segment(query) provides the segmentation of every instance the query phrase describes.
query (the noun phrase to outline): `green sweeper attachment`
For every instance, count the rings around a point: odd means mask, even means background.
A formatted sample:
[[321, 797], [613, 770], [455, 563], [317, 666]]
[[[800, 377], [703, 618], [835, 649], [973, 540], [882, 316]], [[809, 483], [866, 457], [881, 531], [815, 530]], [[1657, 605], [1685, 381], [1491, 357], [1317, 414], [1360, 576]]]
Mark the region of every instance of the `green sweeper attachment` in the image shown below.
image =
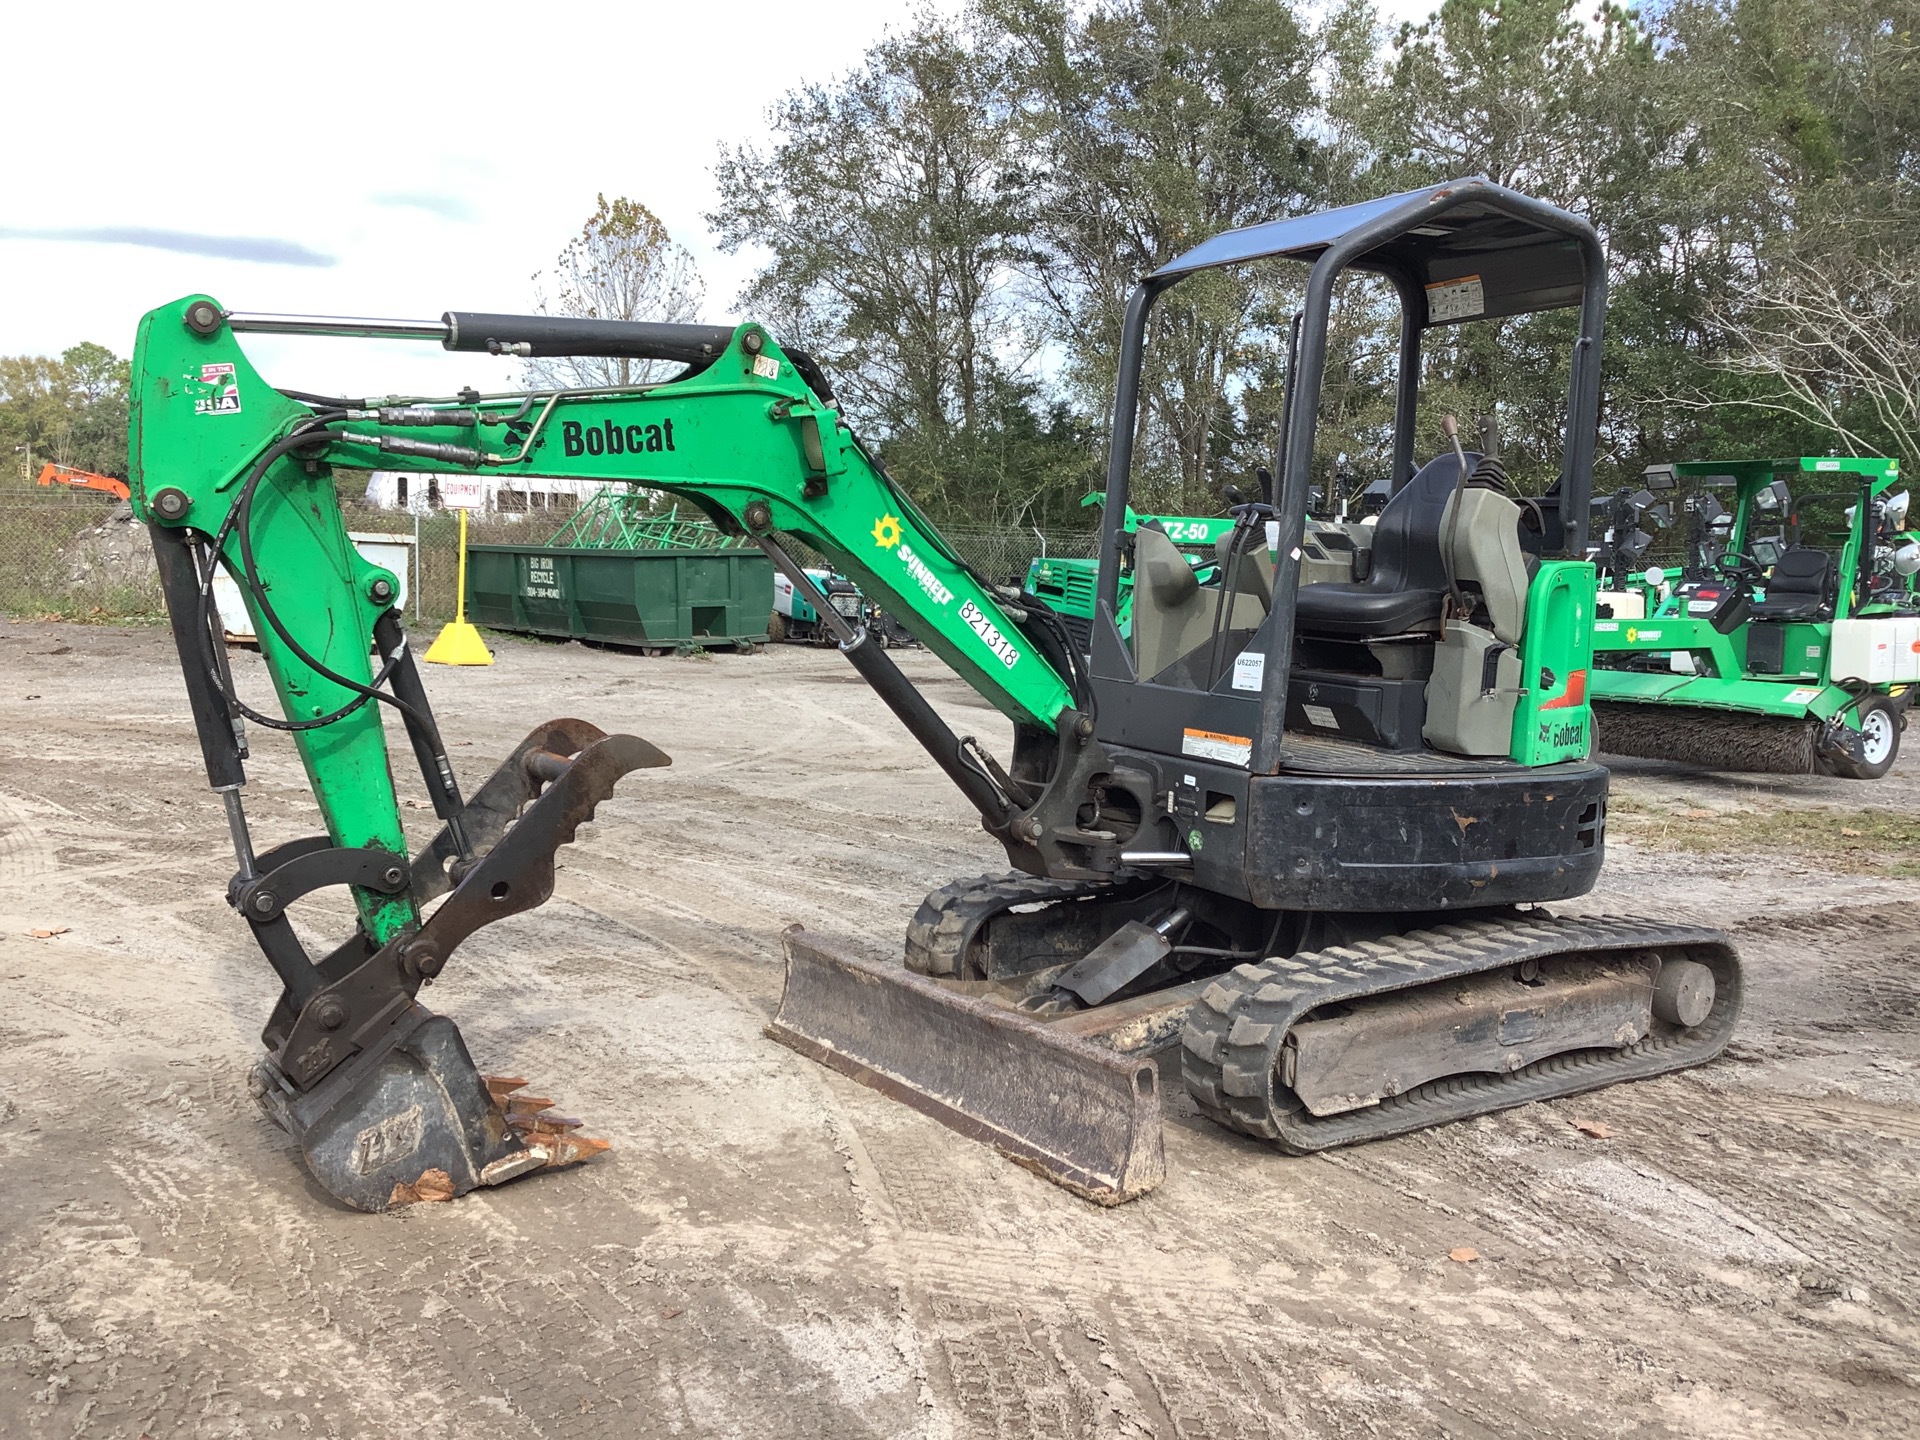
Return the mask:
[[[1909, 507], [1897, 459], [1800, 457], [1782, 460], [1695, 462], [1650, 467], [1647, 487], [1615, 496], [1610, 524], [1594, 549], [1609, 585], [1599, 592], [1591, 691], [1600, 747], [1604, 753], [1674, 761], [1713, 770], [1878, 779], [1892, 769], [1920, 673], [1920, 602], [1913, 585], [1920, 568], [1920, 536], [1908, 529]], [[1660, 529], [1679, 538], [1685, 517], [1684, 547], [1671, 566], [1645, 563]]]

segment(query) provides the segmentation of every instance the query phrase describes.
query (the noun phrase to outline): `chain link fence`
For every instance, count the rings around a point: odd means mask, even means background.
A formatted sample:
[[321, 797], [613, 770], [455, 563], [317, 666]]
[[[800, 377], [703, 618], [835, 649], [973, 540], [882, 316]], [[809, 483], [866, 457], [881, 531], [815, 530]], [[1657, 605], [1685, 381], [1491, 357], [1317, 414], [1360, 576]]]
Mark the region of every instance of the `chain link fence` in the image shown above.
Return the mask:
[[144, 529], [133, 522], [130, 505], [105, 492], [56, 490], [10, 481], [0, 485], [0, 611], [17, 616], [105, 619], [143, 618], [164, 613], [150, 548]]
[[[0, 612], [16, 616], [111, 621], [158, 619], [165, 614], [145, 528], [133, 520], [130, 505], [100, 491], [56, 491], [9, 482], [0, 483]], [[422, 625], [451, 620], [455, 610], [458, 562], [458, 516], [450, 510], [421, 514], [349, 504], [342, 507], [349, 532], [364, 535], [389, 535], [411, 540], [412, 572], [405, 576], [408, 620]], [[1042, 535], [1030, 529], [957, 527], [941, 531], [948, 545], [982, 575], [995, 583], [1019, 583], [1035, 555], [1090, 556], [1098, 552], [1094, 530]], [[469, 544], [541, 544], [564, 523], [567, 511], [555, 509], [505, 516], [473, 516], [469, 525]], [[794, 547], [805, 564], [826, 566], [829, 562], [802, 545]]]

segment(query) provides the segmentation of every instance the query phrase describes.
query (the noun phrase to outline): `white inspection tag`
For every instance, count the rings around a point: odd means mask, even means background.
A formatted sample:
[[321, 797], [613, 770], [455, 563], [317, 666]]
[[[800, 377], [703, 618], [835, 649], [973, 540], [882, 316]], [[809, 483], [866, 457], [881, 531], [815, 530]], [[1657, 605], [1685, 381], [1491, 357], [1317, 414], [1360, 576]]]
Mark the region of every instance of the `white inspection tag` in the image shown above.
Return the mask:
[[1267, 520], [1264, 525], [1266, 542], [1270, 559], [1277, 559], [1278, 543], [1280, 532], [1280, 526], [1278, 520]]
[[1428, 324], [1436, 324], [1476, 317], [1484, 313], [1484, 295], [1481, 277], [1476, 274], [1430, 284], [1425, 287], [1428, 306]]
[[1233, 669], [1231, 687], [1236, 690], [1259, 691], [1263, 686], [1265, 653], [1250, 650], [1242, 653], [1235, 658]]

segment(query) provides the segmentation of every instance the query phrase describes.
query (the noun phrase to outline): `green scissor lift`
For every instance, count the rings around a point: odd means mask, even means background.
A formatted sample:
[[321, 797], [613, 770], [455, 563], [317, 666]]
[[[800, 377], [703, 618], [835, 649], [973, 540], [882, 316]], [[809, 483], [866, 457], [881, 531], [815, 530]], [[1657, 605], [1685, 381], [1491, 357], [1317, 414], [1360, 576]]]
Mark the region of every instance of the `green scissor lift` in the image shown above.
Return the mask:
[[1800, 457], [1782, 460], [1691, 462], [1655, 468], [1658, 480], [1705, 495], [1731, 490], [1724, 518], [1704, 537], [1713, 559], [1700, 556], [1701, 526], [1681, 584], [1669, 589], [1664, 572], [1650, 569], [1624, 590], [1601, 591], [1590, 687], [1603, 752], [1685, 761], [1720, 770], [1829, 774], [1876, 779], [1892, 766], [1920, 670], [1920, 610], [1912, 585], [1920, 547], [1908, 529], [1897, 459]]

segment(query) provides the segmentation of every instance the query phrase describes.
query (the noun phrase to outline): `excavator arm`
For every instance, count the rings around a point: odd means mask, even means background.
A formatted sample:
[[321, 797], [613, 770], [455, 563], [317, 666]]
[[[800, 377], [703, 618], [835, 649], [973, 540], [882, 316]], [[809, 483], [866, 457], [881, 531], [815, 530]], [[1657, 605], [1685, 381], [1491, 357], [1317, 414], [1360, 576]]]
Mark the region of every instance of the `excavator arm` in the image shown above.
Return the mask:
[[[821, 552], [1015, 724], [1015, 751], [1005, 767], [972, 737], [957, 737], [878, 643], [815, 597], [849, 659], [967, 796], [1018, 868], [1057, 880], [1100, 880], [1120, 871], [1148, 781], [1110, 765], [1094, 733], [1080, 654], [1049, 611], [978, 576], [944, 541], [843, 422], [827, 384], [806, 356], [786, 353], [761, 327], [659, 326], [450, 312], [441, 322], [343, 322], [229, 315], [207, 296], [191, 296], [146, 315], [136, 345], [130, 476], [137, 513], [150, 527], [210, 782], [225, 803], [238, 866], [229, 894], [283, 984], [256, 1087], [267, 1110], [300, 1141], [314, 1175], [347, 1203], [373, 1209], [418, 1192], [426, 1158], [454, 1192], [578, 1156], [580, 1146], [504, 1124], [514, 1110], [485, 1089], [449, 1021], [428, 1014], [415, 999], [472, 929], [541, 902], [552, 890], [553, 852], [628, 770], [669, 762], [648, 743], [566, 719], [540, 726], [470, 801], [462, 795], [401, 624], [398, 577], [360, 557], [348, 537], [334, 486], [334, 466], [574, 478], [650, 487], [684, 499], [763, 548], [798, 587], [813, 584], [782, 544], [791, 536]], [[337, 399], [280, 392], [253, 369], [236, 331], [434, 335], [448, 348], [514, 354], [616, 354], [685, 364], [682, 374], [656, 385], [448, 399]], [[290, 732], [321, 811], [326, 834], [255, 851], [241, 800], [249, 723]], [[251, 614], [280, 714], [251, 708], [233, 686], [210, 597], [215, 567], [234, 577]], [[411, 857], [388, 763], [383, 708], [398, 716], [443, 829]], [[294, 899], [328, 885], [348, 886], [359, 918], [354, 937], [318, 961], [305, 953], [284, 913]]]
[[76, 489], [91, 489], [110, 494], [123, 501], [129, 499], [129, 488], [126, 481], [50, 461], [43, 466], [37, 477], [37, 483], [41, 486], [63, 485]]
[[[1101, 795], [1134, 789], [1105, 770], [1091, 732], [1090, 687], [1077, 646], [1043, 604], [975, 574], [888, 476], [840, 416], [830, 388], [808, 358], [786, 354], [763, 328], [649, 325], [449, 312], [437, 326], [446, 347], [510, 353], [615, 353], [641, 359], [691, 361], [681, 376], [655, 385], [436, 401], [311, 403], [278, 393], [251, 368], [235, 329], [368, 329], [380, 323], [233, 316], [205, 297], [190, 297], [145, 318], [138, 355], [144, 396], [134, 440], [141, 493], [178, 492], [187, 506], [176, 515], [153, 511], [163, 525], [225, 535], [221, 557], [257, 610], [256, 626], [283, 702], [321, 715], [354, 699], [302, 660], [286, 635], [319, 636], [350, 648], [396, 592], [354, 555], [330, 502], [329, 466], [573, 478], [653, 488], [694, 503], [728, 532], [752, 538], [804, 592], [814, 588], [781, 544], [788, 535], [822, 553], [1016, 726], [1011, 768], [1003, 767], [974, 740], [955, 736], [876, 643], [832, 615], [843, 651], [973, 804], [1019, 868], [1059, 878], [1099, 878], [1119, 868], [1122, 833], [1098, 814]], [[296, 733], [321, 806], [358, 804], [379, 789], [342, 751], [379, 742], [370, 712], [337, 734]], [[292, 625], [277, 626], [270, 575], [265, 606], [246, 569], [248, 539], [304, 577]], [[1134, 815], [1143, 796], [1129, 796], [1115, 814]], [[252, 525], [229, 522], [246, 505]]]

